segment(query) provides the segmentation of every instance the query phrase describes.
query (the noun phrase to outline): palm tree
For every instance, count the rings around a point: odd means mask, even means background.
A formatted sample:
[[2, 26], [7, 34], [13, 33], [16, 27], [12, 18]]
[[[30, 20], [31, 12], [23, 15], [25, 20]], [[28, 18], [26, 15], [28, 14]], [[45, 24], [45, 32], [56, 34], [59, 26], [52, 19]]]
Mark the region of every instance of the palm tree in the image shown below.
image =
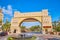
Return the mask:
[[0, 25], [2, 25], [2, 20], [0, 20]]
[[58, 21], [54, 21], [52, 24], [53, 28], [53, 32], [54, 30], [56, 33], [56, 29]]
[[53, 29], [57, 32], [59, 32], [60, 30], [60, 16], [58, 20], [53, 22]]
[[57, 21], [55, 21], [52, 23], [53, 29], [57, 26]]
[[60, 22], [58, 22], [57, 27], [54, 29], [58, 32], [60, 32]]
[[39, 32], [40, 31], [40, 27], [41, 26], [38, 25], [30, 27], [31, 32], [32, 31], [36, 31]]
[[21, 26], [21, 32], [25, 32], [26, 27], [25, 26]]
[[10, 29], [10, 25], [11, 27], [10, 21], [9, 23], [6, 19], [6, 23], [4, 23], [2, 27], [3, 31], [9, 31]]

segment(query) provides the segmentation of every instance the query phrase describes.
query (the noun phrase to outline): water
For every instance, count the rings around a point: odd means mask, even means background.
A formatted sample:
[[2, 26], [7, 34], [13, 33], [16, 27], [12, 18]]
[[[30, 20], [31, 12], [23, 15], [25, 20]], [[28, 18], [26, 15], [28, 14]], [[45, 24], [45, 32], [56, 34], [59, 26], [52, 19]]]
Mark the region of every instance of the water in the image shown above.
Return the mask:
[[19, 38], [13, 40], [60, 40], [60, 38], [47, 38], [47, 39], [41, 36], [42, 37], [38, 36], [35, 36], [38, 38], [34, 39], [33, 39], [29, 37], [34, 35], [32, 34], [42, 34], [39, 32], [29, 32], [25, 33], [21, 33], [23, 34], [27, 35], [26, 36], [22, 38], [19, 37]]
[[36, 40], [45, 40], [45, 39], [41, 37], [37, 37]]
[[[40, 37], [37, 36], [36, 40], [48, 40], [46, 39], [50, 40], [60, 40], [60, 38], [50, 38], [44, 39], [46, 38]], [[40, 32], [31, 32], [27, 33], [24, 34], [31, 34], [33, 35], [34, 34], [43, 34]]]
[[60, 40], [59, 38], [48, 38], [48, 40]]
[[25, 32], [22, 34], [43, 34], [40, 32]]
[[36, 40], [60, 40], [60, 38], [48, 38], [46, 39], [42, 37], [37, 37]]

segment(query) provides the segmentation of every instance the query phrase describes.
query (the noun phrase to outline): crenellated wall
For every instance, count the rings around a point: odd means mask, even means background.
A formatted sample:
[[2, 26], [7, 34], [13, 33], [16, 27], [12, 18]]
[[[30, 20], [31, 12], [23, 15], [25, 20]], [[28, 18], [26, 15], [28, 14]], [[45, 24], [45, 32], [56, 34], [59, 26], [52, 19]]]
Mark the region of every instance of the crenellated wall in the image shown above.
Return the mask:
[[[11, 26], [10, 30], [11, 28], [11, 33], [13, 33], [14, 29], [16, 29], [16, 33], [21, 33], [21, 27], [20, 29], [19, 24], [21, 24], [21, 21], [22, 23], [25, 19], [32, 18], [38, 20], [40, 23], [41, 21], [42, 27], [42, 31], [45, 35], [46, 30], [45, 32], [46, 28], [48, 32], [52, 31], [52, 25], [51, 16], [48, 15], [48, 10], [43, 10], [40, 12], [29, 12], [25, 13], [17, 12], [19, 11], [14, 12], [14, 16], [11, 21]], [[30, 20], [29, 19], [29, 21], [30, 21]], [[32, 19], [32, 21], [33, 21], [33, 20]]]

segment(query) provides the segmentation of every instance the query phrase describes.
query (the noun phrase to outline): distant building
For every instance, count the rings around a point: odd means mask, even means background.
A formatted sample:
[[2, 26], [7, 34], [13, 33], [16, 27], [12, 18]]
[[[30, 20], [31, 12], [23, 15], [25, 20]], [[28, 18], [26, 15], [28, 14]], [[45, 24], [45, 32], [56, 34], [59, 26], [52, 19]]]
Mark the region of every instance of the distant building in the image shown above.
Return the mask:
[[2, 31], [3, 19], [2, 9], [0, 9], [0, 33]]

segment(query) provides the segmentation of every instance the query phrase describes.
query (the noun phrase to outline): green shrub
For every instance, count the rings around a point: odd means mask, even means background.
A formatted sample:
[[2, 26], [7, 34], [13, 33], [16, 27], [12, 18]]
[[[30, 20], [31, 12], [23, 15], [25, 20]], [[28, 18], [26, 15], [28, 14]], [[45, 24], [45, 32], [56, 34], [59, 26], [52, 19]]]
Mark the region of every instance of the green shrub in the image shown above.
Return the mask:
[[31, 40], [35, 40], [36, 38], [34, 35]]
[[8, 37], [8, 39], [6, 40], [13, 40], [13, 38], [12, 37]]

